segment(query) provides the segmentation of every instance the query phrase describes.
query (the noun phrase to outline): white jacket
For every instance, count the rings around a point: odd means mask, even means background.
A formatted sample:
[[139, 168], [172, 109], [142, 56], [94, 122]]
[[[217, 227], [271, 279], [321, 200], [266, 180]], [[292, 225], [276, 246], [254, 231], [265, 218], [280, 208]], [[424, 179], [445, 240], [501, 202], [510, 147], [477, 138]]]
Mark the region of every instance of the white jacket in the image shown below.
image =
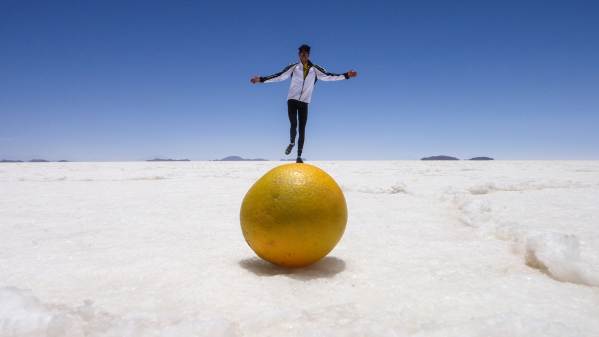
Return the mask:
[[285, 80], [291, 76], [291, 80], [287, 100], [292, 99], [301, 101], [306, 103], [310, 103], [315, 84], [317, 80], [328, 81], [335, 81], [349, 79], [348, 73], [338, 74], [328, 73], [325, 69], [308, 61], [309, 69], [306, 78], [303, 77], [303, 63], [298, 63], [292, 64], [284, 68], [282, 71], [272, 75], [264, 77], [260, 77], [260, 82], [264, 83], [277, 82]]

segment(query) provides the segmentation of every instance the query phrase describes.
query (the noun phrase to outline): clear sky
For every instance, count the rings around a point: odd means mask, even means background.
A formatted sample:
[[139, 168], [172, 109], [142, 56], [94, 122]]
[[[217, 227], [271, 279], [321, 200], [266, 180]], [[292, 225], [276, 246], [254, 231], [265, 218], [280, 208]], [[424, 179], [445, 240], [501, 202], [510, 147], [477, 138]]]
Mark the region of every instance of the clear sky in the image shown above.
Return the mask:
[[318, 82], [310, 106], [304, 155], [309, 159], [416, 159], [426, 155], [445, 154], [461, 157], [488, 155], [501, 159], [599, 159], [599, 1], [384, 1], [238, 1], [36, 1], [0, 0], [0, 159], [138, 160], [156, 157], [212, 159], [234, 154], [246, 157], [281, 158], [288, 141], [286, 97], [289, 82], [251, 86], [251, 75], [268, 75], [297, 60], [297, 47], [304, 42], [312, 46], [311, 60], [336, 73], [356, 69], [358, 78], [339, 82]]

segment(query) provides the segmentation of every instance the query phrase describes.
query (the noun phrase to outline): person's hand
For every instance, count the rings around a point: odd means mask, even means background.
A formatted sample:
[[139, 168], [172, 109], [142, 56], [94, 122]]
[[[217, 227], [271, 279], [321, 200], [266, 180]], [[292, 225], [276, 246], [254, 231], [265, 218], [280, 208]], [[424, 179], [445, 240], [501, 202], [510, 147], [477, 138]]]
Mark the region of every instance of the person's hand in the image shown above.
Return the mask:
[[359, 74], [356, 71], [352, 70], [351, 70], [347, 72], [349, 78], [352, 78], [357, 76]]
[[260, 81], [260, 77], [258, 76], [253, 76], [250, 81], [253, 84], [261, 83]]

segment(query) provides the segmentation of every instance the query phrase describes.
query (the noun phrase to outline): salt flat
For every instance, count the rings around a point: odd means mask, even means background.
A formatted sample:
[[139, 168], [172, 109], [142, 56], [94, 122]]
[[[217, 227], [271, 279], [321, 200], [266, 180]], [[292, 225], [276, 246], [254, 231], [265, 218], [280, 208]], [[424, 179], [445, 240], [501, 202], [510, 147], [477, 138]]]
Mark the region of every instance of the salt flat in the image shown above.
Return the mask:
[[68, 163], [0, 164], [0, 336], [478, 336], [599, 336], [599, 161], [496, 161], [490, 162], [340, 161], [312, 162], [332, 175], [344, 190], [350, 215], [344, 239], [328, 257], [310, 268], [288, 271], [258, 260], [243, 239], [239, 224], [239, 207], [244, 194], [258, 177], [281, 162]]

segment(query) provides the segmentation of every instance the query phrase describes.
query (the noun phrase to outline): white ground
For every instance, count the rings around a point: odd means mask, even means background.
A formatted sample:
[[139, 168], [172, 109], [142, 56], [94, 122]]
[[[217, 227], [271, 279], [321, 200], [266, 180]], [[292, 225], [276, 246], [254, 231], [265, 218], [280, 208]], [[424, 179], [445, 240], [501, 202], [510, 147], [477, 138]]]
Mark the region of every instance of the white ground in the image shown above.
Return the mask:
[[251, 184], [277, 162], [80, 163], [0, 164], [0, 336], [262, 336], [482, 336], [599, 336], [599, 162], [465, 162], [366, 161], [362, 162], [314, 162], [338, 180], [348, 200], [349, 220], [344, 238], [327, 259], [305, 270], [287, 271], [258, 260], [243, 240], [238, 221], [239, 204]]

